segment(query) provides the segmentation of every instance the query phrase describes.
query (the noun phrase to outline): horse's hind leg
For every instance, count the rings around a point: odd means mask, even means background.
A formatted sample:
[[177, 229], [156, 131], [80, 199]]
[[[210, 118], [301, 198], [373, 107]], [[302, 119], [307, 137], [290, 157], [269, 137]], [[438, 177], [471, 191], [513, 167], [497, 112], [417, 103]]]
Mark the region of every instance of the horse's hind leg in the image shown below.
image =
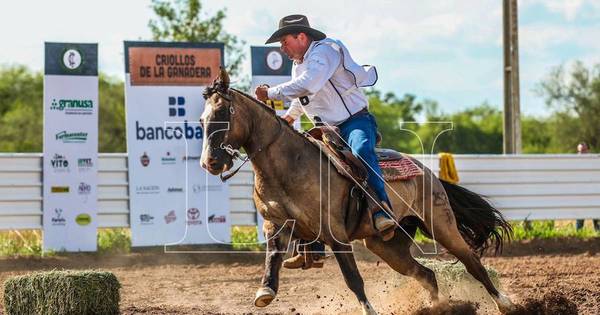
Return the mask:
[[432, 222], [424, 222], [430, 232], [433, 228], [433, 235], [436, 241], [438, 242], [463, 263], [467, 271], [477, 280], [483, 284], [487, 291], [493, 298], [501, 312], [505, 313], [513, 309], [514, 305], [507, 297], [502, 294], [495, 288], [479, 258], [464, 240], [458, 229], [455, 217], [452, 211], [445, 192], [439, 182], [438, 185], [434, 185], [432, 197], [434, 201], [426, 197], [425, 202], [429, 202], [428, 207], [433, 206], [433, 218]]
[[438, 235], [439, 231], [436, 231], [436, 240], [443, 245], [446, 249], [463, 263], [467, 271], [477, 280], [483, 284], [487, 291], [492, 297], [501, 313], [506, 313], [514, 309], [514, 304], [505, 296], [498, 291], [494, 286], [485, 268], [482, 264], [479, 257], [471, 249], [463, 239], [458, 230], [454, 231], [447, 231], [453, 229], [449, 229], [445, 232], [455, 235]]
[[364, 289], [364, 283], [357, 266], [352, 251], [352, 247], [349, 245], [345, 245], [337, 243], [331, 246], [341, 270], [347, 285], [356, 296], [361, 304], [363, 314], [368, 315], [372, 315], [376, 313], [368, 301]]
[[412, 243], [411, 238], [406, 233], [413, 235], [417, 226], [402, 226], [405, 231], [399, 230], [396, 231], [394, 238], [384, 243], [379, 237], [373, 237], [369, 238], [364, 241], [367, 248], [384, 260], [388, 265], [396, 271], [404, 275], [413, 277], [428, 291], [433, 302], [437, 302], [438, 298], [438, 287], [436, 277], [434, 272], [428, 268], [422, 265], [413, 258], [410, 252], [410, 247]]

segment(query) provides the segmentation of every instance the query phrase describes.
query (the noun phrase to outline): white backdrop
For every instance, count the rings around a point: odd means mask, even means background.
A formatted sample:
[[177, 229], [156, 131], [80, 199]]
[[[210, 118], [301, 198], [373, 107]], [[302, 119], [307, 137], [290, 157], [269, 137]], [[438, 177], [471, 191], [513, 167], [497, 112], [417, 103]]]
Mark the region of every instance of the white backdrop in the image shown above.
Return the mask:
[[87, 44], [46, 43], [46, 59], [44, 83], [44, 113], [43, 206], [43, 250], [70, 251], [96, 251], [97, 207], [98, 113], [97, 44]]
[[[132, 76], [128, 71], [125, 86], [126, 94], [127, 132], [130, 205], [130, 220], [133, 246], [223, 243], [230, 243], [229, 186], [220, 182], [218, 177], [210, 175], [201, 168], [199, 162], [202, 145], [202, 131], [198, 120], [204, 108], [203, 86], [195, 85], [184, 86], [164, 80], [158, 85], [132, 85]], [[164, 47], [162, 43], [144, 43], [144, 48], [153, 49]], [[126, 47], [140, 47], [139, 43], [126, 43]], [[182, 42], [180, 47], [195, 48]], [[174, 43], [166, 43], [171, 50]], [[131, 63], [140, 61], [130, 60]]]

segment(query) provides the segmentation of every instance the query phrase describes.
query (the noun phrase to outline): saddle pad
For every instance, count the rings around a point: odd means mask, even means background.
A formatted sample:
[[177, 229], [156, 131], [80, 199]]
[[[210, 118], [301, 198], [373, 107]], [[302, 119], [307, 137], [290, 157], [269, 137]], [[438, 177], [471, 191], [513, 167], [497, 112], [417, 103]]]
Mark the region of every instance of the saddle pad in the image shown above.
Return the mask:
[[409, 158], [405, 157], [399, 160], [387, 161], [380, 161], [379, 164], [383, 174], [384, 180], [389, 182], [392, 181], [408, 180], [417, 176], [423, 175], [423, 170], [417, 165]]

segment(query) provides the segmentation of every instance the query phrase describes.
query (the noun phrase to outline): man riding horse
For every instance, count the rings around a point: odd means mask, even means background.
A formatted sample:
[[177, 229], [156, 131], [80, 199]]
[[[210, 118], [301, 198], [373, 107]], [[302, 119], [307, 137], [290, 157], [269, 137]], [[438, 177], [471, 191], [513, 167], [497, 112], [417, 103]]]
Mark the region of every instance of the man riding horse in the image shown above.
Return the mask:
[[[373, 85], [378, 78], [374, 67], [365, 68], [355, 63], [344, 45], [339, 41], [327, 38], [325, 34], [310, 27], [307, 17], [303, 15], [289, 15], [280, 20], [279, 27], [265, 43], [280, 42], [281, 50], [293, 61], [292, 80], [272, 87], [260, 86], [255, 89], [256, 98], [264, 102], [268, 99], [291, 101], [291, 106], [282, 118], [291, 124], [304, 113], [316, 125], [325, 124], [339, 127], [341, 137], [351, 149], [352, 153], [364, 163], [368, 173], [367, 182], [374, 193], [370, 194], [368, 209], [372, 215], [375, 228], [381, 233], [383, 239], [387, 240], [393, 237], [395, 223], [388, 214], [393, 214], [375, 151], [377, 128], [375, 118], [368, 110], [368, 100], [360, 87]], [[305, 258], [300, 254], [285, 261], [284, 266], [288, 268], [311, 268], [304, 265]], [[323, 252], [324, 246], [319, 243], [313, 243], [312, 252]], [[322, 267], [322, 261], [310, 264], [314, 267]], [[316, 254], [315, 259], [320, 259]]]

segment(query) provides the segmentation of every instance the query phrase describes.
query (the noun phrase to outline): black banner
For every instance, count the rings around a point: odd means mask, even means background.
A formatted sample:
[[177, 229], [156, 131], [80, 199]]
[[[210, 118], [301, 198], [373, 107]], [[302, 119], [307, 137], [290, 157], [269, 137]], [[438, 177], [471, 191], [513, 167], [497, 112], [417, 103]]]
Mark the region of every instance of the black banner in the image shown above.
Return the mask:
[[253, 46], [251, 49], [252, 71], [252, 76], [291, 76], [292, 61], [280, 51], [279, 47]]
[[45, 42], [45, 75], [67, 75], [94, 76], [98, 75], [98, 44], [68, 43], [59, 43]]

